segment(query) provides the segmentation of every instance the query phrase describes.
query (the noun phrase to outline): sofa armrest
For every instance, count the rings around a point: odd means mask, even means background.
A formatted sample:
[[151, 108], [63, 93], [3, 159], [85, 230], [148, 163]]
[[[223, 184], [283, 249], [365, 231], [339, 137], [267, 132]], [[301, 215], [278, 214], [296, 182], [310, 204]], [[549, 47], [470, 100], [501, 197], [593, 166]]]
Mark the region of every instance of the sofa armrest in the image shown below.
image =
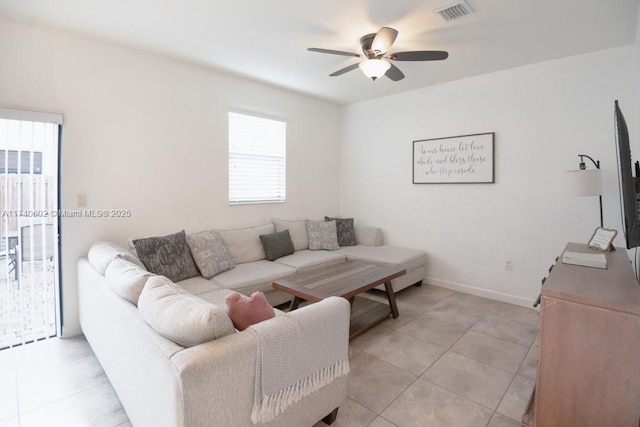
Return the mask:
[[[249, 331], [243, 331], [181, 351], [172, 356], [171, 360], [178, 372], [181, 381], [184, 409], [184, 426], [199, 425], [207, 425], [244, 426], [251, 425], [251, 413], [254, 401], [257, 345], [256, 337]], [[320, 390], [294, 404], [265, 426], [292, 425], [312, 425], [338, 407], [346, 398], [347, 376], [337, 379]], [[341, 340], [344, 346], [348, 348], [348, 323], [349, 303], [341, 298], [332, 298], [306, 306], [285, 315], [299, 317], [312, 315], [318, 308], [330, 306], [332, 315], [345, 317], [345, 321], [341, 328], [325, 336], [325, 340]], [[310, 354], [325, 346], [325, 342], [318, 342], [316, 347], [307, 349]], [[305, 353], [298, 356], [304, 359]]]
[[354, 228], [355, 232], [356, 242], [358, 244], [369, 246], [382, 246], [382, 233], [380, 228], [375, 227], [355, 225]]

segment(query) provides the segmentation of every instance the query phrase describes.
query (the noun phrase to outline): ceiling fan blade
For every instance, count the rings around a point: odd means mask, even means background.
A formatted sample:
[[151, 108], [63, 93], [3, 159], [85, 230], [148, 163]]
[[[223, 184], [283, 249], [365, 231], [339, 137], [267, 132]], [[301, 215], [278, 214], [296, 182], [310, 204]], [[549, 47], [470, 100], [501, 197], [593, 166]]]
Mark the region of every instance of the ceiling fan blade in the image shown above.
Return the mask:
[[354, 70], [354, 69], [358, 68], [359, 64], [357, 63], [350, 65], [341, 69], [330, 74], [330, 76], [338, 76], [350, 71]]
[[371, 49], [375, 52], [379, 54], [384, 54], [389, 50], [396, 39], [399, 31], [389, 27], [382, 27], [377, 33], [373, 40], [371, 44]]
[[448, 52], [444, 51], [408, 51], [404, 52], [397, 52], [389, 55], [389, 59], [400, 61], [426, 61], [443, 60], [448, 58]]
[[348, 56], [357, 57], [361, 57], [361, 55], [359, 54], [348, 52], [335, 50], [316, 48], [309, 48], [306, 50], [313, 52], [332, 54], [337, 55]]
[[404, 79], [405, 76], [399, 68], [392, 64], [391, 63], [391, 67], [386, 71], [385, 75], [389, 78], [394, 81], [398, 81]]

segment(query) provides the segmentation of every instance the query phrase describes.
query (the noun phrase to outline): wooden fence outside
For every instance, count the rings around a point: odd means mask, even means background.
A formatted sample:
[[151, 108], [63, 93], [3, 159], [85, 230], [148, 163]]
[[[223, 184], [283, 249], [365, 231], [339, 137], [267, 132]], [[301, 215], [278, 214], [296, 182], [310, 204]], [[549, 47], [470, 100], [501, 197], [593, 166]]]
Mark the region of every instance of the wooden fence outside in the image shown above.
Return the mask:
[[21, 226], [31, 223], [33, 218], [33, 223], [54, 223], [52, 213], [55, 214], [56, 204], [55, 196], [54, 178], [46, 175], [0, 174], [0, 239], [4, 240], [5, 236], [17, 234]]

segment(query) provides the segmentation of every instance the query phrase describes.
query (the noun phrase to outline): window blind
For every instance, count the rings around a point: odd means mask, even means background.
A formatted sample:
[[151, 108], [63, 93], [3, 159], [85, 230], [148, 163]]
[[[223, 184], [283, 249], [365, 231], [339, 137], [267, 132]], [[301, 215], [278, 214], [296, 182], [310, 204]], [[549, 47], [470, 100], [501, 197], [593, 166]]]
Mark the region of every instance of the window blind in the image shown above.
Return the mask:
[[237, 112], [229, 112], [229, 204], [282, 202], [286, 201], [286, 122]]
[[0, 109], [0, 237], [0, 349], [6, 348], [55, 336], [60, 323], [59, 292], [57, 231], [58, 150], [61, 116], [53, 114]]

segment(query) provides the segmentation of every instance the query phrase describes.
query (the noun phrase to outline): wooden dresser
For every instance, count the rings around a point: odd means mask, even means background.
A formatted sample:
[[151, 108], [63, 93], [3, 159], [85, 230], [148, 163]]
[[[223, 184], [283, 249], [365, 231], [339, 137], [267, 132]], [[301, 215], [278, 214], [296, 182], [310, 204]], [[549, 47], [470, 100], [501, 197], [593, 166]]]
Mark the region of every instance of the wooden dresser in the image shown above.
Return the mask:
[[[523, 425], [540, 427], [573, 426], [588, 427], [638, 426], [640, 418], [640, 286], [636, 281], [625, 249], [606, 253], [607, 270], [563, 264], [561, 255], [542, 286], [540, 335], [536, 384], [532, 403], [523, 420]], [[565, 251], [598, 253], [583, 244], [569, 243]]]

